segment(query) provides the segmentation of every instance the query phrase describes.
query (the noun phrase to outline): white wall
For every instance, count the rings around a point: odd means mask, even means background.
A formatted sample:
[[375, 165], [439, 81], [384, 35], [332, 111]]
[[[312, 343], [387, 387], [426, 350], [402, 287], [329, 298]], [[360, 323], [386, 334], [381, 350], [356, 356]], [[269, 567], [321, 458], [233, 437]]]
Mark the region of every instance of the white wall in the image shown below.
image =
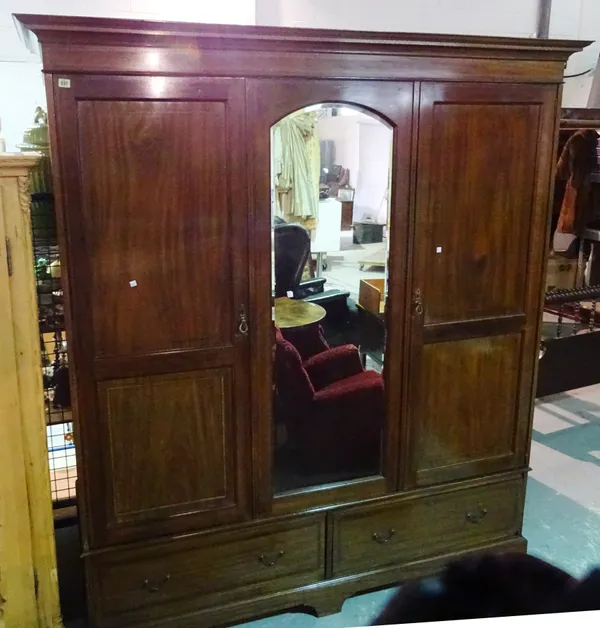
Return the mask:
[[138, 19], [192, 21], [216, 23], [255, 24], [255, 0], [152, 0], [0, 0], [0, 119], [7, 144], [7, 151], [16, 150], [16, 146], [22, 139], [23, 131], [33, 123], [33, 114], [37, 105], [45, 105], [45, 96], [40, 61], [28, 53], [19, 39], [11, 17], [11, 13], [30, 13], [114, 17]]
[[[256, 0], [256, 19], [258, 24], [288, 26], [416, 32], [430, 32], [531, 37], [536, 32], [538, 0], [346, 0], [342, 3], [335, 0]], [[550, 35], [555, 38], [595, 40], [594, 44], [583, 52], [573, 57], [568, 66], [568, 74], [577, 74], [595, 66], [600, 52], [600, 0], [553, 0]], [[564, 106], [586, 106], [592, 81], [592, 73], [584, 77], [565, 80]]]
[[15, 150], [15, 145], [22, 140], [23, 130], [32, 124], [35, 107], [45, 103], [44, 87], [41, 72], [41, 66], [36, 58], [28, 53], [18, 37], [17, 32], [12, 20], [11, 13], [20, 9], [18, 2], [13, 2], [9, 0], [0, 0], [0, 121], [3, 133], [6, 138], [8, 151]]
[[[552, 14], [550, 29], [550, 36], [556, 38], [594, 40], [593, 44], [580, 53], [572, 57], [567, 67], [567, 74], [578, 74], [596, 66], [600, 52], [600, 0], [553, 0]], [[568, 107], [586, 107], [593, 78], [593, 72], [581, 77], [565, 79], [563, 106]]]
[[[536, 29], [538, 0], [343, 0], [199, 0], [0, 0], [0, 118], [9, 149], [13, 149], [20, 140], [24, 129], [31, 124], [36, 105], [45, 103], [45, 98], [39, 62], [27, 53], [17, 36], [11, 16], [15, 12], [182, 20], [211, 22], [354, 29], [411, 31], [531, 37]], [[551, 37], [598, 39], [593, 46], [573, 58], [568, 67], [568, 73], [578, 73], [596, 65], [600, 48], [600, 0], [553, 0]], [[593, 76], [589, 76], [566, 80], [564, 106], [586, 106]]]
[[258, 24], [287, 26], [333, 28], [357, 30], [376, 30], [410, 32], [427, 32], [519, 36], [530, 37], [536, 32], [538, 0], [345, 0], [341, 2], [337, 0], [256, 0], [256, 20]]
[[390, 149], [393, 135], [391, 129], [373, 117], [358, 111], [354, 111], [348, 115], [321, 118], [318, 122], [318, 130], [319, 140], [333, 140], [336, 144], [335, 163], [350, 169], [350, 186], [355, 188], [353, 220], [360, 220], [366, 217], [386, 223], [386, 206], [383, 201], [389, 182]]
[[364, 114], [356, 114], [358, 115], [346, 116], [327, 117], [319, 119], [317, 128], [318, 132], [319, 140], [331, 140], [335, 142], [336, 148], [336, 158], [335, 163], [349, 169], [350, 173], [350, 186], [355, 188], [357, 179], [359, 162], [359, 136], [358, 121]]
[[393, 131], [385, 125], [368, 118], [359, 121], [359, 167], [354, 202], [353, 221], [361, 221], [368, 218], [381, 224], [387, 224], [387, 200], [388, 186], [390, 181], [389, 172], [391, 157], [391, 146], [393, 138]]

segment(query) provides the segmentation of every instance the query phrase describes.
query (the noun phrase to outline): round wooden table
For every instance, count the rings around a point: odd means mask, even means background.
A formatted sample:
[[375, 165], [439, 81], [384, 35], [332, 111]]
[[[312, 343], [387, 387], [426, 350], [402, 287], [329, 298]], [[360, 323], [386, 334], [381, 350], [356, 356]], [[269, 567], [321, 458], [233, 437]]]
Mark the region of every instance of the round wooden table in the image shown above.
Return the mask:
[[325, 318], [326, 314], [326, 310], [322, 307], [313, 303], [300, 300], [296, 300], [283, 297], [275, 299], [274, 303], [275, 313], [275, 323], [278, 328], [283, 329], [290, 329], [310, 326], [319, 322]]

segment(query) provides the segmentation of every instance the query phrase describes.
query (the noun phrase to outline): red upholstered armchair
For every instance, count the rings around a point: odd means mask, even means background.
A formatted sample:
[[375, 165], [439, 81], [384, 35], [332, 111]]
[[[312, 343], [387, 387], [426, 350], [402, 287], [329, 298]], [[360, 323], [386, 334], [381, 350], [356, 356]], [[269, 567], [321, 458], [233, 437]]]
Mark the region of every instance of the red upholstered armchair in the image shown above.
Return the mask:
[[384, 409], [384, 397], [383, 378], [379, 373], [364, 370], [357, 348], [351, 344], [330, 349], [323, 338], [322, 352], [314, 353], [304, 360], [298, 349], [276, 329], [275, 367], [275, 381], [279, 407], [291, 442], [306, 466], [342, 470], [376, 466], [380, 459]]
[[313, 356], [324, 352], [331, 349], [325, 339], [322, 327], [319, 325], [312, 325], [306, 328], [293, 328], [280, 330], [283, 338], [291, 343], [298, 351], [303, 361], [307, 360]]

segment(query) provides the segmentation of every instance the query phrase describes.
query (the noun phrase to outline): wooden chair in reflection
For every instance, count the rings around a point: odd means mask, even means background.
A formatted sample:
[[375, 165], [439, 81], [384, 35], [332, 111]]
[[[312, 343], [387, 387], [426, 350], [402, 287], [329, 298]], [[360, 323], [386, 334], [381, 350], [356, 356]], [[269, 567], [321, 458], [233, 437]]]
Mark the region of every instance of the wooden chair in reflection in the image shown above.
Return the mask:
[[378, 372], [364, 370], [357, 347], [351, 345], [329, 348], [317, 326], [306, 330], [306, 337], [302, 339], [300, 330], [294, 330], [294, 345], [276, 328], [275, 365], [275, 387], [279, 411], [287, 430], [289, 449], [304, 473], [311, 473], [330, 470], [379, 472], [384, 411], [384, 388], [382, 376]]

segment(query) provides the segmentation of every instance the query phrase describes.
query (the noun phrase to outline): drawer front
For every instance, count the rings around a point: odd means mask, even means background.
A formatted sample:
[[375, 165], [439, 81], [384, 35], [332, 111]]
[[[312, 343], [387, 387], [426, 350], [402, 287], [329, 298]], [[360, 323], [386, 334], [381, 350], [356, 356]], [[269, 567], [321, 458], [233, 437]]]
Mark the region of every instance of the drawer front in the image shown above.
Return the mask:
[[270, 592], [285, 587], [300, 586], [324, 579], [324, 543], [325, 533], [324, 516], [315, 516], [280, 524], [266, 524], [232, 532], [222, 532], [190, 538], [180, 538], [163, 544], [90, 557], [89, 566], [97, 623], [101, 626], [122, 626], [124, 621], [134, 622], [183, 614], [228, 601]]
[[367, 571], [390, 564], [413, 561], [478, 545], [484, 542], [509, 537], [517, 534], [520, 528], [522, 503], [523, 481], [518, 480], [404, 501], [391, 505], [361, 510], [357, 507], [334, 514], [333, 576], [338, 576]]

